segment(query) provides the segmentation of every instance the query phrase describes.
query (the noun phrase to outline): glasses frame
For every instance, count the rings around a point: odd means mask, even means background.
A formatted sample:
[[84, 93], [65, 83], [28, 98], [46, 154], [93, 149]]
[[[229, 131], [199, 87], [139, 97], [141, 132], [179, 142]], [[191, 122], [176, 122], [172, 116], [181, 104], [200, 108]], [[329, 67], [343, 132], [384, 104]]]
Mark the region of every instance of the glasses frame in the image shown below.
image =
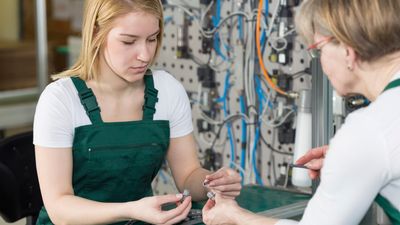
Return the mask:
[[331, 36], [328, 37], [326, 37], [319, 41], [312, 44], [308, 46], [307, 50], [312, 58], [319, 58], [321, 53], [321, 48], [326, 44], [330, 42], [335, 38]]

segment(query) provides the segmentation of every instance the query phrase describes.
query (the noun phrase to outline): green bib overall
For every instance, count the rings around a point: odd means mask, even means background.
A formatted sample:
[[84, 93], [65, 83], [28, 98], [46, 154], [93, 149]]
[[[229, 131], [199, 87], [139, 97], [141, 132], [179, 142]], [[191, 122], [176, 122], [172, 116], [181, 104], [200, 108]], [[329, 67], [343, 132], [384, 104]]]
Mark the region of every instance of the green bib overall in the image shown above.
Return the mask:
[[[384, 210], [386, 214], [394, 225], [400, 225], [400, 213], [389, 201], [379, 194], [378, 195], [375, 200], [378, 205]], [[390, 83], [385, 87], [384, 91], [388, 90], [392, 88], [399, 87], [400, 85], [400, 79], [396, 79]]]
[[[73, 186], [75, 195], [88, 199], [101, 202], [121, 202], [134, 201], [153, 194], [151, 185], [152, 181], [157, 174], [164, 160], [169, 144], [170, 131], [169, 126], [169, 121], [163, 120], [154, 121], [155, 105], [158, 100], [157, 95], [158, 91], [154, 87], [152, 72], [149, 69], [144, 77], [145, 85], [145, 102], [143, 108], [143, 120], [139, 121], [119, 122], [103, 122], [97, 102], [92, 90], [87, 87], [84, 81], [76, 77], [71, 78], [79, 94], [80, 100], [93, 124], [75, 128], [75, 133], [72, 150], [73, 156]], [[43, 206], [37, 221], [37, 225], [47, 225], [52, 224], [44, 207]], [[133, 224], [146, 224], [141, 221]], [[114, 223], [120, 225], [128, 222]]]

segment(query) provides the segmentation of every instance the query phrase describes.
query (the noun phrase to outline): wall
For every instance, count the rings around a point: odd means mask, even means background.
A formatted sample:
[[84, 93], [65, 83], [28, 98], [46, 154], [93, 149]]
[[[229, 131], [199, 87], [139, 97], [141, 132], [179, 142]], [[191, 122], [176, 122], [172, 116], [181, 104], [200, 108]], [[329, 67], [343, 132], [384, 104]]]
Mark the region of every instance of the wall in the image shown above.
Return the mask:
[[[13, 41], [18, 39], [18, 26], [19, 22], [18, 9], [18, 1], [14, 0], [1, 0], [0, 3], [0, 40], [6, 40]], [[10, 225], [10, 223], [6, 223], [0, 216], [0, 225]], [[25, 220], [22, 220], [11, 224], [21, 225], [25, 224]]]
[[0, 3], [0, 40], [8, 40], [12, 41], [18, 39], [19, 20], [20, 20], [18, 13], [18, 1], [14, 0], [1, 0]]

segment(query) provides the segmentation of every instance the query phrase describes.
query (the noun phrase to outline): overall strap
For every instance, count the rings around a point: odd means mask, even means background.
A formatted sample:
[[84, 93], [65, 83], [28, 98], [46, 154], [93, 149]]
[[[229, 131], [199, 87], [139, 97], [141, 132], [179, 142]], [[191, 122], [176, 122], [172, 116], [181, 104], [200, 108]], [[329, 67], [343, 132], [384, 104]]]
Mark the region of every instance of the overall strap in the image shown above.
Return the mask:
[[[375, 202], [383, 209], [394, 225], [400, 225], [400, 212], [385, 198], [379, 194], [378, 194], [376, 198], [375, 197]], [[390, 89], [395, 88], [400, 86], [400, 79], [397, 79], [392, 81], [384, 88], [383, 92], [384, 92]]]
[[384, 88], [383, 92], [390, 89], [400, 86], [400, 79], [397, 79], [391, 82]]
[[394, 225], [400, 225], [400, 212], [385, 198], [379, 194], [378, 194], [376, 198], [375, 199], [376, 203], [383, 209]]
[[78, 92], [79, 97], [82, 104], [84, 108], [92, 123], [93, 124], [98, 124], [103, 122], [101, 118], [100, 111], [96, 98], [93, 92], [90, 88], [88, 88], [86, 84], [83, 80], [78, 77], [71, 77], [72, 80]]
[[145, 92], [144, 99], [145, 101], [143, 107], [143, 120], [153, 120], [154, 113], [156, 112], [155, 105], [158, 101], [158, 100], [157, 96], [158, 92], [154, 87], [154, 83], [152, 74], [151, 70], [148, 69], [144, 77], [145, 85]]

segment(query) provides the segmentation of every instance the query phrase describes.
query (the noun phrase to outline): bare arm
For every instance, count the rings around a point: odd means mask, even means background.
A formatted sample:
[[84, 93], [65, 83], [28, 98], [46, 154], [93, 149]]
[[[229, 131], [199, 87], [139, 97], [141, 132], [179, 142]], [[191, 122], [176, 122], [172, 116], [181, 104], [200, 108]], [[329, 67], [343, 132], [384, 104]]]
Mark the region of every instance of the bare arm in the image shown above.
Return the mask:
[[136, 204], [129, 205], [124, 203], [101, 203], [81, 198], [74, 195], [72, 184], [72, 152], [71, 148], [47, 148], [36, 146], [36, 162], [39, 181], [43, 200], [47, 211], [54, 224], [94, 224], [109, 223], [117, 221], [129, 220], [128, 208], [135, 207]]
[[161, 205], [168, 202], [177, 202], [182, 196], [170, 195], [150, 197], [135, 201], [123, 203], [106, 203], [93, 201], [79, 197], [74, 195], [72, 184], [72, 152], [71, 148], [47, 148], [36, 146], [36, 160], [38, 176], [43, 200], [47, 211], [53, 223], [62, 225], [67, 224], [92, 224], [108, 224], [120, 221], [124, 221], [133, 219], [137, 219], [159, 224], [178, 222], [185, 218], [191, 207], [190, 198], [189, 198], [176, 208], [172, 210], [166, 211], [161, 211]]
[[[238, 173], [231, 169], [224, 167], [213, 173], [202, 168], [198, 159], [194, 139], [192, 133], [185, 136], [171, 139], [170, 146], [168, 152], [167, 158], [178, 189], [181, 191], [186, 188], [190, 191], [194, 200], [196, 201], [204, 199], [208, 190], [219, 193], [225, 197], [230, 198], [235, 198], [240, 194], [241, 186], [241, 179]], [[208, 183], [207, 188], [203, 187], [204, 180]]]
[[181, 193], [185, 188], [189, 190], [194, 201], [202, 200], [206, 198], [206, 189], [202, 185], [205, 179], [206, 175], [211, 174], [211, 172], [202, 168], [198, 159], [197, 152], [194, 140], [192, 133], [185, 136], [177, 138], [171, 138], [170, 145], [168, 151], [167, 158], [170, 168], [176, 184]]

